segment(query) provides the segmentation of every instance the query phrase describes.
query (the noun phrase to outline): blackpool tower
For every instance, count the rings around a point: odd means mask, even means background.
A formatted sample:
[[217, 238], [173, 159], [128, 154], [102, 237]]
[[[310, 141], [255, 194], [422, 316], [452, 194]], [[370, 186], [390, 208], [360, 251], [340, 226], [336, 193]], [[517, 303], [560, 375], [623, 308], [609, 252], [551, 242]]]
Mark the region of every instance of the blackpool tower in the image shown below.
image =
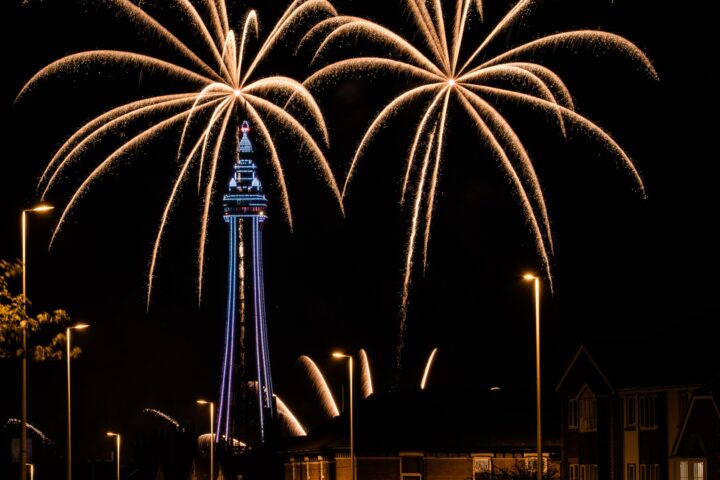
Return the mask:
[[248, 136], [250, 128], [248, 122], [244, 121], [240, 130], [232, 176], [223, 199], [224, 219], [228, 226], [229, 240], [228, 291], [225, 341], [217, 422], [217, 439], [232, 445], [234, 439], [239, 439], [251, 446], [265, 442], [273, 430], [276, 416], [270, 365], [264, 293], [262, 233], [264, 223], [267, 218], [267, 203], [253, 158], [254, 148]]

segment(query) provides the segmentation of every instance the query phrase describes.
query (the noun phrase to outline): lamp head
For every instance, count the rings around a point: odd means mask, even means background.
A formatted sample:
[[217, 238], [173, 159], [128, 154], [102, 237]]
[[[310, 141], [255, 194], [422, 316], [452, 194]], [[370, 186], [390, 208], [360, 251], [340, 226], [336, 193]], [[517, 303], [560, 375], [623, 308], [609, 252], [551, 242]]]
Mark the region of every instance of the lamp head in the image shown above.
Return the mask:
[[105, 434], [108, 436], [119, 436], [119, 434], [109, 431]]
[[523, 279], [529, 281], [531, 281], [537, 279], [538, 277], [530, 273], [527, 273], [523, 275]]
[[70, 329], [81, 330], [88, 328], [91, 325], [87, 324], [81, 324], [83, 323], [79, 324], [69, 327]]
[[45, 211], [53, 210], [55, 207], [51, 205], [47, 204], [41, 204], [25, 211], [38, 212], [47, 212]]
[[347, 358], [350, 356], [341, 352], [333, 352], [332, 355], [332, 357], [337, 358]]
[[211, 403], [205, 400], [200, 399], [195, 402], [200, 405], [205, 405]]

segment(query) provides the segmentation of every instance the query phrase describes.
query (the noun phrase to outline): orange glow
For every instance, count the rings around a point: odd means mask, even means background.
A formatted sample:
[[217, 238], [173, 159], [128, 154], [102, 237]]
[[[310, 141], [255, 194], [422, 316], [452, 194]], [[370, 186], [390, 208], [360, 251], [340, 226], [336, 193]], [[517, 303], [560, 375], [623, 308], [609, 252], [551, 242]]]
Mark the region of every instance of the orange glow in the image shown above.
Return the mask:
[[528, 273], [523, 275], [523, 279], [528, 281], [535, 280], [537, 277], [535, 275]]

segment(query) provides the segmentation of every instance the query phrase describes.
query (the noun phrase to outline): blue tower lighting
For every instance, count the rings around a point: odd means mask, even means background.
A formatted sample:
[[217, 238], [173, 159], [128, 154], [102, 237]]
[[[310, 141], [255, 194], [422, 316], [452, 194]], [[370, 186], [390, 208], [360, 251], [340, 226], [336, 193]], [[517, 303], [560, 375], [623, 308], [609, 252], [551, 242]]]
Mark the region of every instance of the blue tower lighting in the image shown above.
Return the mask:
[[[229, 229], [228, 295], [224, 351], [217, 425], [218, 439], [224, 439], [231, 444], [233, 438], [240, 438], [249, 445], [265, 442], [274, 422], [276, 415], [271, 374], [264, 292], [262, 235], [264, 222], [267, 218], [267, 200], [253, 159], [254, 149], [248, 135], [250, 128], [248, 122], [244, 121], [240, 130], [241, 137], [237, 143], [236, 158], [227, 191], [223, 198], [224, 219]], [[254, 354], [254, 369], [247, 368], [246, 356]], [[246, 337], [252, 337], [254, 341], [248, 346]], [[246, 319], [252, 319], [251, 324], [246, 323]]]

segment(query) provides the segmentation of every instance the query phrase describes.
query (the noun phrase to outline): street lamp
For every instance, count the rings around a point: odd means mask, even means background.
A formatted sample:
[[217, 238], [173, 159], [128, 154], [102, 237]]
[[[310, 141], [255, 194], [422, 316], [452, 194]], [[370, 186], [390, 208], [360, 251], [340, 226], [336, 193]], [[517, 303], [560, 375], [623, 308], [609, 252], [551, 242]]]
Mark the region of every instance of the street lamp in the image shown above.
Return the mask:
[[67, 480], [72, 480], [72, 460], [71, 437], [71, 364], [70, 360], [71, 354], [71, 330], [83, 330], [90, 326], [86, 324], [78, 324], [73, 326], [66, 328], [66, 346], [67, 368]]
[[121, 434], [115, 433], [108, 431], [106, 436], [112, 437], [116, 437], [116, 480], [120, 480], [120, 454]]
[[[27, 324], [24, 319], [21, 324], [22, 332], [22, 375], [21, 400], [22, 404], [21, 409], [21, 441], [20, 450], [21, 456], [20, 461], [22, 466], [27, 464]], [[53, 206], [41, 204], [35, 207], [21, 210], [21, 239], [22, 261], [22, 283], [23, 305], [26, 306], [27, 291], [26, 290], [26, 249], [27, 227], [27, 213], [38, 212], [45, 212], [53, 209]], [[26, 480], [27, 476], [26, 468], [21, 468], [21, 480]]]
[[214, 447], [215, 443], [214, 426], [214, 403], [210, 401], [202, 400], [197, 400], [197, 404], [204, 405], [209, 405], [210, 436], [210, 480], [214, 480]]
[[348, 358], [349, 385], [350, 425], [350, 446], [351, 468], [351, 480], [355, 480], [356, 476], [356, 470], [354, 448], [354, 439], [353, 424], [354, 420], [353, 415], [353, 356], [339, 352], [335, 352], [331, 355], [335, 358]]
[[533, 281], [534, 285], [535, 309], [535, 320], [536, 360], [536, 400], [537, 432], [537, 459], [536, 463], [537, 479], [542, 480], [543, 472], [542, 446], [541, 442], [542, 438], [541, 429], [541, 386], [540, 353], [540, 277], [528, 273], [522, 277], [527, 281]]

